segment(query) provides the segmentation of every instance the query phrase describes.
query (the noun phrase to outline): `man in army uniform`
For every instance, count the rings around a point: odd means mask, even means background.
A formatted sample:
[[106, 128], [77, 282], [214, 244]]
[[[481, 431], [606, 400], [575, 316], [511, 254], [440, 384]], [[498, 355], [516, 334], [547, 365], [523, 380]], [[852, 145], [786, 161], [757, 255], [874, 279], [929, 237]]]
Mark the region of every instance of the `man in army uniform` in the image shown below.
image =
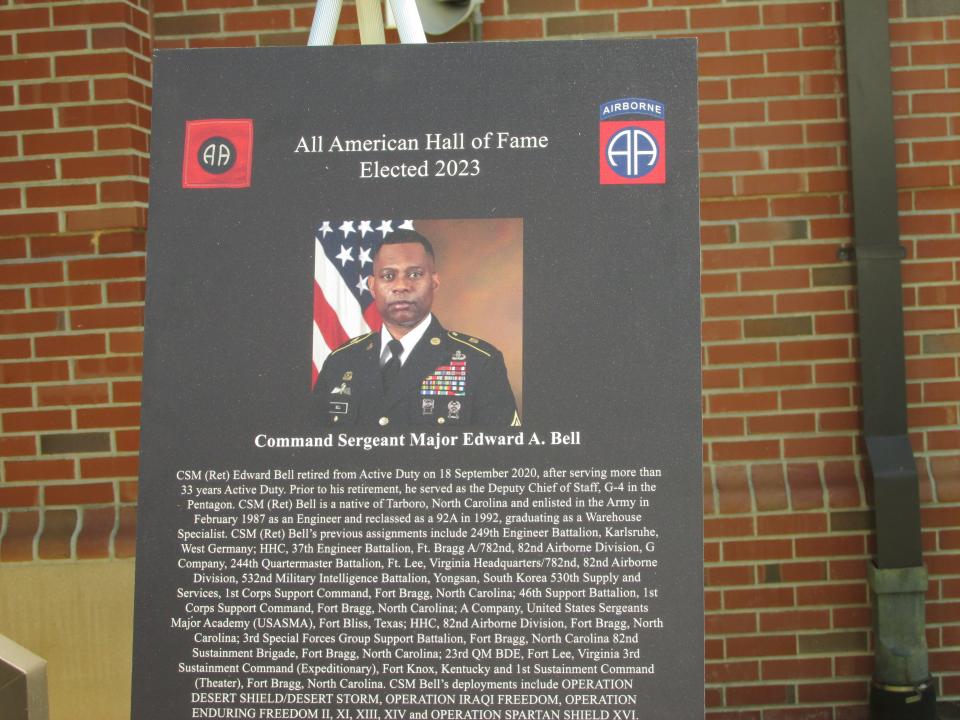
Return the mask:
[[433, 297], [440, 283], [430, 242], [413, 230], [398, 230], [387, 236], [373, 257], [373, 274], [367, 283], [383, 322], [380, 332], [355, 337], [328, 355], [320, 374], [314, 394], [322, 404], [324, 421], [338, 425], [378, 425], [385, 428], [400, 425], [431, 425], [438, 427], [465, 425], [509, 426], [519, 421], [502, 354], [492, 345], [469, 335], [444, 329], [431, 313]]

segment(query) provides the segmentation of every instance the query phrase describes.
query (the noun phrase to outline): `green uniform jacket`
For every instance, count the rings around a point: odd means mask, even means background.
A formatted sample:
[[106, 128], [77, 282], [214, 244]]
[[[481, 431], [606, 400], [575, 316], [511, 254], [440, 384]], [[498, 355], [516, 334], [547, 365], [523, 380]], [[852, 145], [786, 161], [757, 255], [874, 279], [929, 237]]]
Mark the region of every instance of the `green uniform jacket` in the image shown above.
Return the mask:
[[502, 354], [492, 345], [469, 335], [445, 330], [434, 317], [425, 333], [404, 363], [389, 392], [384, 395], [380, 365], [380, 334], [372, 333], [354, 338], [332, 352], [323, 365], [314, 394], [321, 406], [321, 417], [324, 424], [339, 426], [378, 426], [388, 429], [410, 425], [444, 427], [471, 425], [504, 427], [519, 423], [514, 396], [510, 387]]

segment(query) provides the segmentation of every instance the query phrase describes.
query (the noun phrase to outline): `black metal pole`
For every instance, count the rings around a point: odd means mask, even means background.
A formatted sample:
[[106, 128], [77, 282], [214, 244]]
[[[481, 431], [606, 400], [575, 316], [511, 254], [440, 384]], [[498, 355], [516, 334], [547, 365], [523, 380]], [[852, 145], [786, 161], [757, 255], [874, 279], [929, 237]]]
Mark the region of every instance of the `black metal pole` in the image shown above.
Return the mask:
[[888, 3], [877, 0], [844, 0], [850, 139], [863, 406], [863, 428], [874, 485], [877, 556], [868, 573], [874, 602], [875, 665], [871, 696], [871, 717], [875, 720], [935, 719], [937, 695], [929, 671], [924, 629], [924, 597], [928, 578], [922, 560], [918, 474], [908, 437], [901, 276], [902, 250], [899, 239], [888, 14]]

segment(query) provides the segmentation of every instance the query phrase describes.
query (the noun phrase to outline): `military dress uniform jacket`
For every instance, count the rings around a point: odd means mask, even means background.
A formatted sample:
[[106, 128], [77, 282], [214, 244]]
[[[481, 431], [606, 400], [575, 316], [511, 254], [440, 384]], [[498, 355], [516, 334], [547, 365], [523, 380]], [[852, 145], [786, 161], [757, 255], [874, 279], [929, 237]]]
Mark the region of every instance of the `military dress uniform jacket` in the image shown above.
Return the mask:
[[404, 362], [388, 393], [384, 395], [380, 363], [381, 342], [379, 333], [372, 333], [354, 338], [332, 352], [324, 363], [314, 393], [322, 408], [322, 419], [325, 424], [340, 426], [356, 425], [389, 428], [410, 425], [444, 427], [467, 425], [508, 426], [518, 422], [514, 397], [510, 387], [502, 354], [493, 346], [472, 336], [445, 330], [434, 317], [425, 333]]

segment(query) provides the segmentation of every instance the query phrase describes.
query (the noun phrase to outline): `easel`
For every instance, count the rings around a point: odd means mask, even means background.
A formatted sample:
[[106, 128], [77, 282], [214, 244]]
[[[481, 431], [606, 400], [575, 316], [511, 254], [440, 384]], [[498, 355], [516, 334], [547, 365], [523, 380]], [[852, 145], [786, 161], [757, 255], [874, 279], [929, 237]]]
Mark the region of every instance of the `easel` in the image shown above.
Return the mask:
[[[422, 21], [415, 0], [386, 0], [389, 4], [388, 11], [392, 11], [396, 24], [401, 43], [427, 43]], [[343, 0], [318, 0], [307, 46], [332, 45], [341, 12]], [[385, 44], [385, 37], [383, 19], [381, 11], [380, 0], [355, 0], [362, 44]]]

